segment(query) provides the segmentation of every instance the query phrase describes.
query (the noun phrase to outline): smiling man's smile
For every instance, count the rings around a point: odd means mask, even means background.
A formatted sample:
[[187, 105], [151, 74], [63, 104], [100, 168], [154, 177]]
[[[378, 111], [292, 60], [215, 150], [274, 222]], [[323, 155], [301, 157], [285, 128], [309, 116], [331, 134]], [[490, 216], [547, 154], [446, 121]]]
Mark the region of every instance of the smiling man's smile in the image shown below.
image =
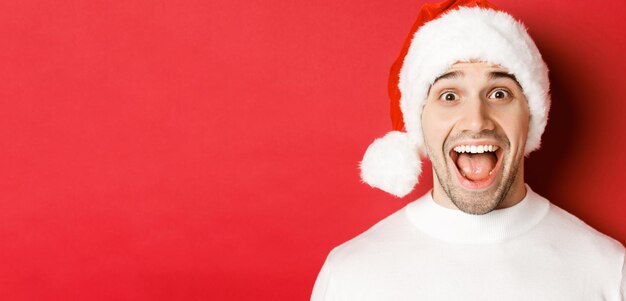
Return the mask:
[[498, 166], [499, 168], [502, 156], [501, 148], [498, 145], [485, 143], [468, 142], [468, 143], [454, 147], [452, 151], [449, 152], [450, 158], [456, 164], [453, 164], [456, 168], [458, 178], [462, 185], [469, 189], [482, 189], [493, 183], [493, 181], [499, 173]]
[[456, 162], [456, 166], [460, 174], [465, 178], [471, 181], [482, 181], [493, 174], [500, 157], [496, 153], [499, 148], [498, 146], [489, 144], [481, 145], [471, 145], [461, 145], [454, 148], [454, 152], [450, 152], [450, 155], [453, 161]]

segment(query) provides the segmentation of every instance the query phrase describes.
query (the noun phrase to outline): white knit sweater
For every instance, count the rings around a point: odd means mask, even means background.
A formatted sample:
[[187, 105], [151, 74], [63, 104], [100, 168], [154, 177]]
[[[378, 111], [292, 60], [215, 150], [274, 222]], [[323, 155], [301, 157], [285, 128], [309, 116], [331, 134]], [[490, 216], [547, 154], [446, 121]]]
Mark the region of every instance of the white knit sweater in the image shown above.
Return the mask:
[[328, 257], [316, 281], [311, 300], [526, 300], [586, 300], [626, 300], [626, 271], [624, 265], [625, 249], [620, 243], [598, 232], [577, 218], [556, 206], [534, 192], [527, 186], [527, 195], [521, 202], [510, 208], [496, 210], [484, 215], [471, 215], [435, 204], [430, 192], [383, 220], [362, 234], [334, 249]]

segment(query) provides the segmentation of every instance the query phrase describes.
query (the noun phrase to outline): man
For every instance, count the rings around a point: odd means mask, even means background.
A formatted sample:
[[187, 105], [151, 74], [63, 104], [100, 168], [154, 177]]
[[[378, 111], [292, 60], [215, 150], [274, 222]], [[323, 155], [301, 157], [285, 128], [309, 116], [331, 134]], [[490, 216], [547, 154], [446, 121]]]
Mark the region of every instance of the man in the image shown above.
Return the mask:
[[535, 45], [522, 24], [485, 1], [451, 0], [444, 3], [425, 5], [391, 73], [390, 86], [394, 131], [375, 141], [368, 149], [361, 164], [361, 176], [366, 183], [398, 196], [407, 195], [417, 182], [421, 167], [418, 154], [427, 155], [433, 165], [434, 185], [433, 190], [380, 222], [364, 233], [333, 250], [326, 260], [313, 289], [312, 300], [626, 300], [625, 249], [620, 243], [600, 233], [535, 193], [524, 182], [524, 156], [539, 147], [550, 104], [548, 71]]

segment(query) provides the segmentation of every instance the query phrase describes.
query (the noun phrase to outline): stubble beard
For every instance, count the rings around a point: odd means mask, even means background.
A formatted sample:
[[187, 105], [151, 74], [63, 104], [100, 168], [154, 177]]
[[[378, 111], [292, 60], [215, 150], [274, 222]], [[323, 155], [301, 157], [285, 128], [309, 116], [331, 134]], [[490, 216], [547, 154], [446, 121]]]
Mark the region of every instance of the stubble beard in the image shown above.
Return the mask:
[[[444, 155], [442, 161], [440, 156], [434, 156], [429, 147], [427, 150], [436, 176], [439, 181], [441, 187], [453, 204], [460, 210], [466, 213], [476, 215], [482, 215], [490, 212], [497, 208], [509, 195], [511, 188], [515, 183], [518, 172], [520, 166], [521, 158], [515, 158], [510, 163], [505, 160], [510, 154], [510, 144], [507, 138], [500, 139], [506, 147], [506, 151], [502, 155], [502, 169], [501, 173], [496, 180], [496, 185], [489, 189], [484, 191], [468, 191], [454, 184], [453, 176], [456, 176], [451, 170], [457, 166], [449, 166], [445, 151], [441, 150]], [[450, 143], [444, 143], [445, 146]], [[443, 149], [449, 149], [447, 146]]]

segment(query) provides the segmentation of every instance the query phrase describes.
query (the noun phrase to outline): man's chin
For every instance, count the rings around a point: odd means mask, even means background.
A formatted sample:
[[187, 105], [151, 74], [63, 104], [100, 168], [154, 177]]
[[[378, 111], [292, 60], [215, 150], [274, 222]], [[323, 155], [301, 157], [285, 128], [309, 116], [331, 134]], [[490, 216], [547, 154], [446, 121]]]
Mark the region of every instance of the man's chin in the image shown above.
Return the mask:
[[466, 213], [476, 215], [482, 215], [495, 210], [502, 201], [504, 199], [501, 191], [492, 191], [492, 189], [480, 191], [465, 191], [461, 189], [455, 189], [453, 188], [448, 195], [453, 204], [460, 210]]
[[474, 177], [471, 179], [461, 174], [456, 162], [456, 157], [453, 155], [443, 160], [444, 164], [439, 164], [436, 159], [433, 163], [433, 168], [434, 174], [437, 178], [440, 186], [451, 202], [461, 211], [469, 214], [478, 215], [482, 215], [490, 212], [498, 208], [506, 199], [515, 180], [517, 171], [517, 166], [506, 160], [501, 149], [498, 153], [498, 159], [495, 165], [489, 174], [483, 178], [477, 179]]
[[[461, 182], [464, 180], [457, 177], [461, 175], [450, 175], [447, 187], [443, 187], [445, 192], [453, 204], [460, 210], [468, 214], [481, 215], [488, 213], [498, 208], [504, 201], [509, 193], [515, 179], [514, 174], [508, 173], [502, 168], [498, 168], [496, 172], [489, 178], [480, 183], [473, 183], [469, 184]], [[510, 177], [504, 177], [504, 174], [510, 174]]]
[[451, 187], [444, 188], [449, 198], [458, 209], [468, 214], [481, 215], [488, 213], [496, 209], [505, 198], [507, 182], [503, 176], [505, 173], [501, 155], [492, 172], [488, 174], [485, 178], [470, 180], [461, 173], [455, 164], [450, 164], [448, 174], [448, 182]]

